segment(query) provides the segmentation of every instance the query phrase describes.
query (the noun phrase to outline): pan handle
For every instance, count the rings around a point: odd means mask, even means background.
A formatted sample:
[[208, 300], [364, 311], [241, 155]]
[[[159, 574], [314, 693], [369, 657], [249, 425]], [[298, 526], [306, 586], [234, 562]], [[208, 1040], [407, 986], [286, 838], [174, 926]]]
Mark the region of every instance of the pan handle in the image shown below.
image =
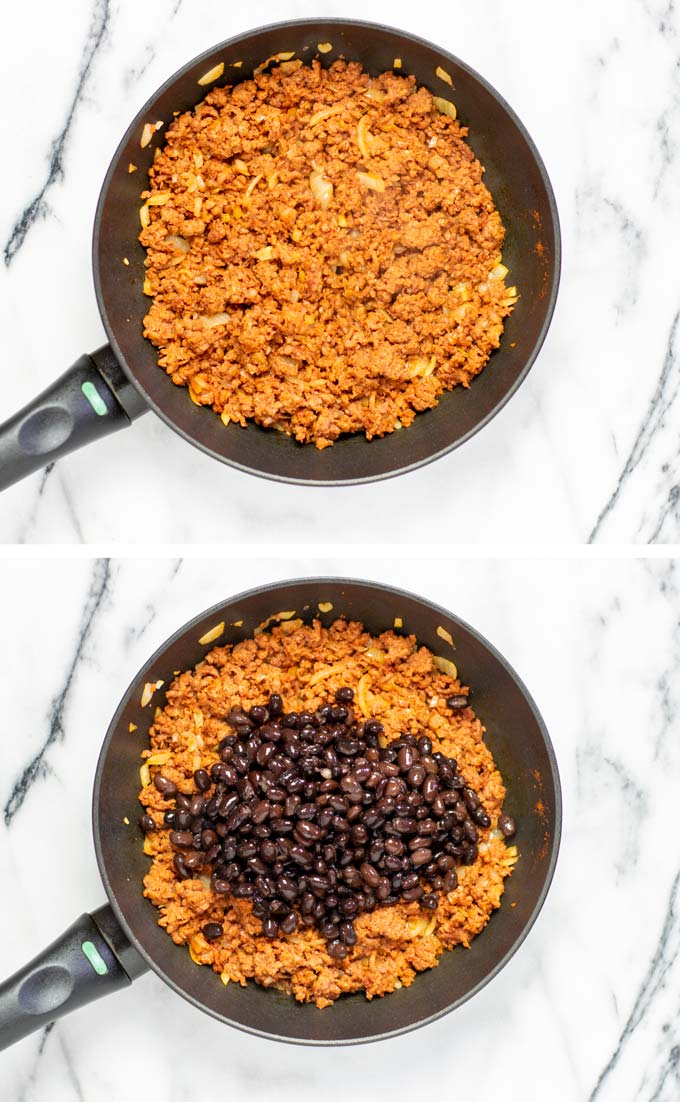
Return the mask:
[[5, 1049], [20, 1039], [86, 1004], [127, 985], [147, 969], [147, 965], [127, 939], [109, 906], [105, 905], [91, 914], [84, 913], [58, 938], [41, 953], [7, 980], [0, 984], [0, 1050]]
[[149, 408], [124, 374], [110, 346], [106, 345], [89, 355], [83, 355], [60, 377], [37, 397], [0, 426], [0, 491], [76, 449], [126, 426]]

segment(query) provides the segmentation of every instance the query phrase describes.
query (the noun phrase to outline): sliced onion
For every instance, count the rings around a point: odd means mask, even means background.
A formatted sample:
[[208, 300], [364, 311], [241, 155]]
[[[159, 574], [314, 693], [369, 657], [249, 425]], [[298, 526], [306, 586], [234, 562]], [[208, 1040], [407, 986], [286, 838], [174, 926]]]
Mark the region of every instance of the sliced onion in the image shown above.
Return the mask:
[[200, 85], [206, 85], [219, 79], [223, 75], [225, 66], [223, 61], [219, 63], [202, 75], [202, 77], [198, 79], [197, 83]]
[[245, 203], [249, 200], [252, 193], [255, 188], [259, 182], [263, 178], [263, 174], [258, 174], [251, 180], [246, 189], [244, 195], [243, 202]]
[[199, 638], [199, 644], [206, 645], [214, 641], [223, 634], [225, 627], [224, 621], [222, 621]]
[[327, 118], [340, 114], [345, 110], [344, 105], [340, 104], [337, 104], [332, 107], [321, 109], [313, 114], [309, 120], [307, 126], [313, 126]]
[[190, 249], [190, 244], [186, 239], [178, 235], [171, 234], [167, 236], [164, 240], [166, 244], [171, 244], [181, 252], [186, 254]]
[[493, 280], [503, 280], [508, 274], [508, 268], [504, 264], [500, 263], [494, 267], [494, 268], [491, 272], [489, 278]]
[[361, 154], [363, 158], [369, 158], [371, 154], [370, 147], [371, 135], [369, 129], [369, 120], [368, 115], [364, 115], [359, 121], [357, 125], [357, 143]]
[[453, 87], [453, 81], [451, 76], [448, 71], [439, 66], [435, 69], [435, 74], [443, 81]]
[[369, 189], [379, 192], [384, 192], [386, 185], [382, 177], [370, 172], [357, 171], [357, 176], [360, 182]]
[[323, 209], [327, 208], [333, 196], [333, 184], [323, 173], [314, 168], [310, 174], [309, 180], [312, 193], [316, 201]]
[[440, 112], [454, 119], [457, 117], [457, 111], [455, 105], [449, 101], [441, 97], [433, 97], [432, 100], [433, 104], [437, 109]]
[[455, 664], [449, 660], [441, 656], [433, 656], [433, 664], [439, 671], [448, 675], [454, 679], [457, 679], [458, 674]]

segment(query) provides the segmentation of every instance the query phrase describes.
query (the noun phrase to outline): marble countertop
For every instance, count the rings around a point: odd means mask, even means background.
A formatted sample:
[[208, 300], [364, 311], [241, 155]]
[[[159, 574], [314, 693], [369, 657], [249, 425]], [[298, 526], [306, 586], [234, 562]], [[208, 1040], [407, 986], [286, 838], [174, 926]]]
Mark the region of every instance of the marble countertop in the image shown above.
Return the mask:
[[[503, 412], [465, 447], [435, 464], [387, 483], [327, 491], [268, 483], [221, 466], [188, 446], [153, 415], [36, 476], [4, 493], [0, 507], [0, 540], [7, 542], [142, 540], [255, 542], [275, 531], [281, 544], [307, 537], [351, 509], [354, 524], [333, 530], [336, 542], [352, 542], [380, 529], [399, 543], [429, 538], [435, 516], [438, 538], [464, 542], [677, 541], [680, 537], [677, 434], [680, 382], [676, 245], [680, 223], [680, 191], [677, 186], [680, 139], [680, 12], [670, 0], [605, 0], [547, 7], [541, 0], [483, 0], [469, 5], [418, 5], [385, 0], [325, 2], [323, 13], [388, 22], [440, 42], [484, 74], [519, 112], [547, 162], [560, 208], [564, 248], [562, 291], [548, 340], [527, 381]], [[130, 118], [161, 81], [194, 54], [256, 23], [319, 14], [311, 0], [294, 0], [286, 6], [262, 0], [256, 11], [206, 0], [71, 0], [67, 9], [39, 0], [4, 10], [0, 96], [18, 106], [0, 119], [0, 136], [11, 157], [0, 186], [0, 237], [5, 260], [0, 269], [3, 362], [2, 413], [7, 415], [48, 383], [81, 353], [98, 347], [104, 339], [91, 280], [89, 250], [96, 198], [110, 157]], [[407, 507], [410, 524], [398, 524]]]
[[379, 579], [431, 597], [472, 623], [504, 653], [530, 688], [550, 730], [560, 765], [565, 801], [563, 843], [553, 887], [530, 937], [499, 976], [464, 1008], [423, 1029], [388, 1042], [344, 1050], [312, 1050], [269, 1043], [220, 1025], [177, 997], [153, 974], [0, 1054], [2, 1102], [124, 1102], [141, 1095], [177, 1102], [220, 1097], [257, 1102], [319, 1099], [500, 1098], [533, 1102], [677, 1102], [679, 1088], [680, 840], [677, 825], [680, 747], [675, 730], [680, 709], [679, 567], [671, 561], [459, 561], [455, 570], [443, 558], [402, 560], [342, 555], [333, 559], [117, 561], [6, 562], [0, 576], [5, 644], [0, 695], [4, 729], [0, 795], [0, 881], [5, 887], [0, 915], [0, 975], [6, 975], [62, 931], [78, 914], [104, 902], [90, 836], [90, 790], [100, 743], [117, 701], [139, 666], [170, 633], [193, 614], [241, 588], [288, 577], [334, 573]]

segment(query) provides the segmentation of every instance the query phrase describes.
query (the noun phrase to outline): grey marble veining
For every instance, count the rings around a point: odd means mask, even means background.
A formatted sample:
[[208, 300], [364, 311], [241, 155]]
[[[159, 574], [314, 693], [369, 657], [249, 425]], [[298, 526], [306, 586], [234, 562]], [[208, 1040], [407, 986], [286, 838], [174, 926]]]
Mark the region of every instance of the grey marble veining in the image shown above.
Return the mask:
[[458, 561], [342, 556], [333, 559], [113, 561], [6, 562], [0, 574], [4, 635], [0, 704], [5, 727], [0, 785], [0, 882], [10, 886], [0, 910], [0, 975], [8, 973], [64, 929], [80, 911], [97, 907], [104, 899], [90, 840], [90, 790], [101, 739], [120, 696], [142, 662], [182, 622], [219, 599], [252, 585], [305, 574], [340, 573], [383, 580], [434, 599], [470, 622], [498, 646], [528, 685], [547, 723], [558, 755], [565, 798], [563, 844], [553, 887], [536, 926], [516, 956], [488, 987], [453, 1015], [397, 1040], [340, 1052], [275, 1045], [221, 1026], [183, 1002], [151, 974], [0, 1055], [2, 1102], [126, 1102], [141, 1092], [176, 1102], [221, 1096], [260, 1102], [345, 1097], [392, 1099], [454, 1095], [545, 1102], [676, 1102], [679, 1093], [680, 1013], [680, 838], [677, 827], [680, 744], [675, 727], [680, 708], [680, 569], [674, 561]]
[[[426, 538], [464, 542], [677, 542], [680, 538], [679, 388], [677, 258], [680, 218], [678, 151], [680, 147], [680, 12], [671, 0], [612, 0], [556, 6], [525, 0], [509, 6], [490, 0], [462, 7], [351, 0], [325, 5], [324, 13], [382, 20], [440, 42], [486, 75], [514, 106], [538, 144], [555, 186], [563, 228], [564, 260], [561, 298], [547, 342], [527, 381], [500, 415], [460, 451], [418, 472], [384, 483], [330, 492], [268, 483], [223, 467], [188, 446], [153, 415], [2, 494], [0, 505], [0, 541], [13, 542], [132, 540], [258, 542], [275, 530], [281, 544], [312, 536], [339, 511], [351, 513], [354, 523], [333, 532], [336, 542], [354, 542], [377, 530], [404, 544]], [[254, 24], [317, 13], [310, 0], [280, 6], [266, 0], [254, 11], [202, 1], [73, 0], [64, 8], [36, 0], [2, 10], [2, 101], [10, 104], [25, 87], [28, 109], [5, 112], [0, 131], [12, 163], [0, 186], [0, 308], [4, 361], [2, 414], [9, 414], [83, 352], [104, 341], [89, 273], [90, 234], [97, 194], [112, 152], [133, 113], [164, 78], [201, 49]]]

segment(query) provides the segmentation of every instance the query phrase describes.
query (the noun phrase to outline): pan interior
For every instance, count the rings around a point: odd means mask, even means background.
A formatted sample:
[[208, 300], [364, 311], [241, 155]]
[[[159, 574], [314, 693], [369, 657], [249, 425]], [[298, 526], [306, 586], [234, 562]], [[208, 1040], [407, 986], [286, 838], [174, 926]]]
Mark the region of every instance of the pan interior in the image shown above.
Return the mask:
[[[556, 767], [548, 735], [525, 688], [498, 653], [472, 629], [443, 610], [403, 592], [361, 582], [315, 579], [251, 591], [203, 614], [172, 637], [138, 674], [122, 701], [108, 731], [98, 766], [93, 809], [95, 840], [100, 869], [108, 894], [125, 931], [160, 976], [197, 1006], [225, 1022], [270, 1038], [300, 1043], [333, 1044], [366, 1041], [405, 1031], [443, 1014], [469, 998], [497, 972], [521, 942], [539, 910], [552, 877], [559, 839], [560, 797]], [[361, 994], [345, 996], [325, 1010], [298, 1004], [286, 995], [251, 983], [244, 989], [232, 984], [225, 988], [212, 970], [194, 965], [185, 948], [177, 947], [157, 924], [158, 911], [142, 897], [142, 880], [149, 866], [137, 827], [140, 753], [148, 744], [148, 730], [154, 707], [163, 703], [163, 690], [158, 691], [150, 707], [141, 708], [142, 688], [147, 681], [171, 683], [174, 671], [193, 666], [215, 644], [201, 645], [197, 640], [218, 622], [226, 621], [221, 642], [235, 642], [250, 635], [257, 625], [280, 609], [294, 609], [307, 621], [318, 615], [328, 625], [337, 615], [361, 620], [372, 633], [392, 627], [396, 615], [403, 619], [404, 630], [437, 653], [443, 653], [437, 626], [450, 630], [456, 645], [456, 660], [462, 680], [474, 688], [474, 707], [488, 730], [486, 737], [508, 789], [505, 810], [518, 818], [520, 860], [508, 881], [501, 907], [469, 948], [445, 952], [438, 967], [418, 975], [412, 986], [369, 1002]], [[318, 602], [332, 602], [333, 610], [319, 614]]]
[[[417, 467], [463, 442], [500, 409], [522, 380], [540, 348], [553, 311], [559, 272], [559, 232], [553, 196], [545, 171], [530, 138], [510, 108], [484, 80], [450, 54], [412, 36], [378, 25], [328, 20], [308, 20], [267, 27], [222, 44], [191, 62], [162, 86], [133, 121], [112, 161], [100, 197], [94, 231], [94, 275], [102, 317], [117, 357], [150, 404], [181, 435], [216, 458], [254, 473], [280, 480], [324, 484], [374, 480]], [[436, 95], [454, 98], [460, 120], [470, 127], [469, 143], [486, 170], [485, 178], [506, 227], [504, 258], [521, 297], [506, 326], [501, 345], [469, 390], [459, 387], [444, 396], [436, 408], [419, 414], [408, 430], [368, 442], [359, 434], [342, 439], [323, 451], [299, 444], [280, 432], [255, 427], [224, 426], [215, 413], [192, 403], [185, 388], [176, 387], [158, 366], [156, 349], [142, 337], [142, 322], [150, 301], [142, 293], [145, 253], [138, 241], [140, 196], [154, 152], [175, 112], [193, 108], [207, 93], [197, 80], [217, 63], [225, 63], [223, 83], [249, 78], [255, 66], [281, 51], [293, 51], [307, 63], [316, 57], [326, 66], [340, 56], [357, 61], [373, 76], [391, 68], [395, 58], [401, 58], [400, 74], [412, 75]], [[140, 148], [140, 138], [145, 122], [164, 124], [146, 148]], [[451, 75], [453, 89], [435, 73], [439, 66]], [[332, 50], [319, 55], [318, 43], [331, 42]], [[137, 166], [137, 172], [128, 172], [130, 162]]]

